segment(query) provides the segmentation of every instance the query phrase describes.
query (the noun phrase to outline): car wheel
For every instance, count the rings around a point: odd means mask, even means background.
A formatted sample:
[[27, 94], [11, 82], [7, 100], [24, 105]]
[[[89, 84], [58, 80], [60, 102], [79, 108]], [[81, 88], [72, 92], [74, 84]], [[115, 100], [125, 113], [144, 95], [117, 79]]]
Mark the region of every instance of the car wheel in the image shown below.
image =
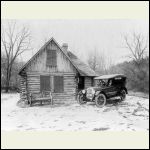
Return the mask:
[[105, 95], [101, 93], [101, 94], [98, 95], [95, 99], [96, 106], [102, 108], [106, 103], [106, 96]]
[[121, 92], [121, 101], [124, 101], [126, 98], [126, 92], [127, 91], [123, 90]]
[[78, 103], [81, 105], [86, 103], [86, 101], [84, 99], [84, 95], [78, 95]]

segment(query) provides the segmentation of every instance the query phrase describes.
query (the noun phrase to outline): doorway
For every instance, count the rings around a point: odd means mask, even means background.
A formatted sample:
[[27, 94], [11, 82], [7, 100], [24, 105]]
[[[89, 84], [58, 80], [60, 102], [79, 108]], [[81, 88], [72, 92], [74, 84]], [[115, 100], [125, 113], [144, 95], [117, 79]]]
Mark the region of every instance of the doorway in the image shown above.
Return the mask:
[[78, 89], [79, 91], [83, 89], [84, 89], [85, 82], [85, 78], [83, 76], [79, 76], [78, 81]]

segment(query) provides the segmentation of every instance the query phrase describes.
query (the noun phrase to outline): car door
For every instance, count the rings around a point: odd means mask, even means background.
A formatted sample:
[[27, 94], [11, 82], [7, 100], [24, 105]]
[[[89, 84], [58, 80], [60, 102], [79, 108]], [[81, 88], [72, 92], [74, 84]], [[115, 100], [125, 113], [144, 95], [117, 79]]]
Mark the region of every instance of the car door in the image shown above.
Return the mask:
[[[105, 92], [107, 96], [108, 97], [112, 97], [116, 95], [117, 93], [117, 89], [113, 84], [113, 80], [111, 78], [108, 82], [108, 86], [105, 90]], [[111, 81], [111, 85], [110, 83]]]

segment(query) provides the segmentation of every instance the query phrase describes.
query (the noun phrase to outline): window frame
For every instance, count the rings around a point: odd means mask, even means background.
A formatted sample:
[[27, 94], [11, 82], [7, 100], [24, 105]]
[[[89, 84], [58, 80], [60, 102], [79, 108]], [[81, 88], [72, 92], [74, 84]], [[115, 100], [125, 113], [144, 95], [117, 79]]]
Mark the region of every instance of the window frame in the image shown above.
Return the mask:
[[46, 66], [53, 67], [57, 67], [57, 50], [49, 49], [47, 49], [46, 52]]
[[[53, 82], [54, 84], [53, 85], [54, 85], [54, 93], [64, 93], [64, 76], [59, 76], [59, 75], [57, 75], [53, 77]], [[58, 83], [57, 81], [58, 81], [58, 78], [60, 77], [60, 78], [62, 78], [62, 85], [60, 86], [60, 83], [58, 85], [55, 84]], [[57, 87], [61, 87], [62, 89], [59, 89], [59, 90], [57, 89]], [[57, 90], [58, 90], [58, 91]]]

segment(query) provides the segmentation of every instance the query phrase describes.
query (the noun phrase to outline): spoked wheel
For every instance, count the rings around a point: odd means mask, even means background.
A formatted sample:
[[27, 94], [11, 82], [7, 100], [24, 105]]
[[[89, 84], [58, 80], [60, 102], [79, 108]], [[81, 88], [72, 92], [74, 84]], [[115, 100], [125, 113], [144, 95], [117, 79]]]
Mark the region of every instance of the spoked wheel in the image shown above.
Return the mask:
[[126, 92], [127, 91], [123, 90], [121, 92], [121, 101], [124, 101], [126, 98]]
[[106, 96], [104, 94], [100, 94], [96, 97], [95, 102], [97, 107], [102, 108], [106, 103]]
[[86, 101], [84, 99], [84, 95], [78, 95], [78, 103], [81, 105], [86, 103]]

